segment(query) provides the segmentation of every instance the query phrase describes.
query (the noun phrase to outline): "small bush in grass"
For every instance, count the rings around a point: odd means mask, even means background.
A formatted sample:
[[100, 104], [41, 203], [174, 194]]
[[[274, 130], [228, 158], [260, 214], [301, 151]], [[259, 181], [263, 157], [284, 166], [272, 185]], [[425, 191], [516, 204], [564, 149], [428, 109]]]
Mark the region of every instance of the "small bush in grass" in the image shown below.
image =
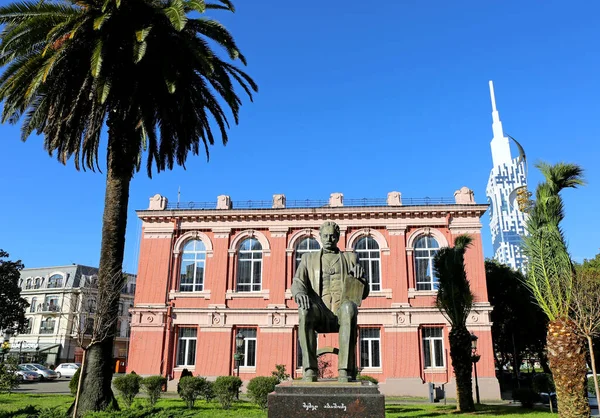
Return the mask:
[[74, 374], [69, 383], [69, 385], [70, 391], [72, 395], [76, 395], [81, 371], [81, 367], [80, 366]]
[[153, 407], [161, 395], [163, 385], [167, 384], [167, 379], [162, 376], [149, 376], [149, 377], [142, 379], [141, 383], [145, 390], [149, 398], [150, 405]]
[[213, 389], [214, 383], [204, 378], [199, 378], [203, 380], [203, 384], [201, 392], [201, 396], [203, 397], [206, 402], [210, 402], [215, 397], [214, 388]]
[[182, 378], [180, 378], [178, 386], [179, 386], [179, 394], [182, 399], [186, 402], [188, 408], [192, 409], [197, 398], [202, 395], [202, 390], [204, 385], [205, 379], [201, 377], [194, 377], [189, 375]]
[[519, 388], [513, 390], [512, 396], [514, 401], [519, 401], [523, 407], [529, 409], [533, 408], [535, 402], [539, 402], [539, 395], [533, 389], [529, 388]]
[[366, 381], [370, 382], [374, 384], [378, 384], [378, 380], [375, 378], [371, 376], [365, 375], [358, 375], [357, 378], [358, 381]]
[[[192, 376], [193, 376], [193, 373], [186, 368], [184, 368], [180, 376], [180, 380], [185, 377]], [[180, 385], [178, 382], [177, 387], [177, 393], [180, 394]]]
[[247, 388], [250, 397], [261, 409], [265, 409], [267, 407], [268, 399], [268, 394], [274, 391], [276, 386], [279, 382], [278, 378], [274, 376], [268, 377], [261, 376], [251, 379]]
[[113, 384], [115, 388], [120, 395], [123, 399], [127, 407], [130, 408], [136, 396], [140, 390], [140, 383], [142, 379], [140, 376], [132, 372], [131, 374], [119, 376], [114, 379]]
[[239, 377], [231, 376], [219, 376], [216, 380], [213, 385], [213, 390], [223, 409], [229, 409], [234, 399], [237, 395], [239, 390], [242, 385], [242, 381]]

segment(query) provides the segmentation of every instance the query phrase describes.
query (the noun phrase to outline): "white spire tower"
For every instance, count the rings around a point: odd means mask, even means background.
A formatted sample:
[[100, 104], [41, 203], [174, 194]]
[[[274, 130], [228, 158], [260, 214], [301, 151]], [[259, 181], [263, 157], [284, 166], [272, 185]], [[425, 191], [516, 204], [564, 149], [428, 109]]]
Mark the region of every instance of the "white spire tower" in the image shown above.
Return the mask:
[[493, 137], [490, 144], [492, 153], [493, 167], [491, 171], [486, 192], [490, 206], [489, 212], [493, 246], [495, 259], [502, 263], [510, 266], [515, 269], [524, 270], [524, 257], [521, 249], [522, 237], [525, 233], [525, 214], [519, 210], [517, 199], [517, 189], [527, 184], [525, 169], [525, 162], [519, 158], [512, 159], [510, 147], [509, 138], [504, 135], [502, 126], [496, 104], [493, 82], [489, 81], [490, 92], [492, 105], [492, 125]]

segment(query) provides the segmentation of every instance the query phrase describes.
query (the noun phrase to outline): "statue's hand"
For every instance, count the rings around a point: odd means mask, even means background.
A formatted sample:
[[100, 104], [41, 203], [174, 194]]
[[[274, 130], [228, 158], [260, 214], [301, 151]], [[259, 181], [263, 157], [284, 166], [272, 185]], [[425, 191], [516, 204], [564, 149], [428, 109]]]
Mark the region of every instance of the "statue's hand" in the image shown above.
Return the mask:
[[309, 309], [310, 305], [310, 301], [308, 295], [304, 294], [297, 294], [295, 298], [296, 303], [299, 305], [299, 308], [304, 309]]
[[350, 274], [356, 278], [364, 282], [364, 271], [363, 267], [359, 264], [357, 264], [350, 270]]

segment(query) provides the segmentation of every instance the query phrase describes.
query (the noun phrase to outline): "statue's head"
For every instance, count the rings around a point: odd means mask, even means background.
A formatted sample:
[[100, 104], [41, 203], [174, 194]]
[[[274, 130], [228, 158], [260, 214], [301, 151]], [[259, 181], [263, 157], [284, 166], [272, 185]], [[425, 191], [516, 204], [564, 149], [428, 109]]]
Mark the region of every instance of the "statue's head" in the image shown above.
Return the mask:
[[321, 225], [320, 230], [320, 236], [322, 244], [324, 249], [331, 250], [337, 248], [337, 244], [339, 240], [340, 236], [340, 229], [338, 225], [334, 222], [330, 221], [326, 221]]

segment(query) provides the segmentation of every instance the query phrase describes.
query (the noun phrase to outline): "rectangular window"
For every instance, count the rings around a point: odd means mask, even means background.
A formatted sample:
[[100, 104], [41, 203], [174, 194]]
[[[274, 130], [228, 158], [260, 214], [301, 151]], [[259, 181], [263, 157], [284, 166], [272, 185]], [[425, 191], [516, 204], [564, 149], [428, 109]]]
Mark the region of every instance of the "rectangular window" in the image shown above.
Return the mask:
[[242, 353], [244, 354], [240, 367], [256, 367], [256, 358], [257, 336], [257, 332], [256, 328], [241, 328], [240, 331], [244, 337], [244, 344], [242, 348], [243, 349]]
[[43, 311], [53, 312], [57, 312], [60, 310], [59, 307], [58, 296], [47, 296], [45, 299], [44, 308], [43, 306]]
[[360, 366], [364, 368], [376, 368], [381, 367], [381, 353], [380, 349], [381, 345], [380, 336], [380, 328], [360, 328], [359, 332], [360, 336], [359, 338], [360, 342]]
[[55, 320], [53, 319], [48, 319], [46, 320], [41, 322], [40, 330], [40, 334], [50, 334], [54, 333], [55, 324]]
[[197, 328], [179, 328], [178, 339], [178, 347], [177, 366], [191, 366], [195, 365], [196, 354], [197, 334]]
[[439, 368], [444, 367], [444, 359], [443, 336], [443, 329], [439, 327], [428, 327], [422, 328], [423, 350], [424, 364], [425, 368]]

